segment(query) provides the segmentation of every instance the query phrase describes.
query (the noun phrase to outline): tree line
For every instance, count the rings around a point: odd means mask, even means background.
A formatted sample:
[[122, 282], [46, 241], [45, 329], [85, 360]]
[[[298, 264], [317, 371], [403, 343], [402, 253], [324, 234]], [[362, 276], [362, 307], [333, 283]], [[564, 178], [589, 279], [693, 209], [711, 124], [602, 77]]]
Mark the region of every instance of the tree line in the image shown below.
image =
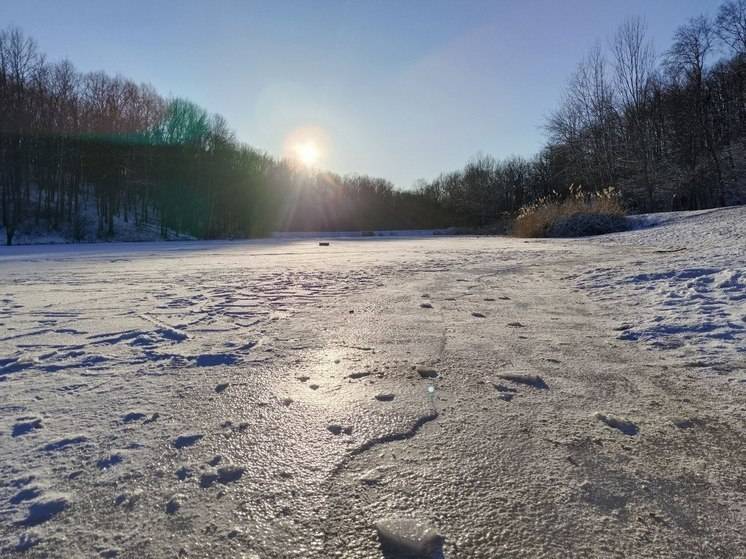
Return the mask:
[[475, 158], [460, 171], [444, 174], [432, 181], [419, 183], [418, 190], [474, 225], [484, 224], [502, 212], [513, 214], [523, 205], [547, 194], [567, 195], [572, 185], [593, 192], [613, 187], [620, 192], [627, 206], [634, 211], [691, 210], [746, 202], [746, 0], [730, 0], [721, 5], [715, 19], [698, 15], [676, 29], [672, 46], [657, 56], [640, 17], [623, 22], [608, 43], [595, 45], [570, 79], [559, 108], [546, 121], [548, 141], [541, 153], [529, 160], [515, 156], [501, 162], [487, 155]]
[[113, 238], [116, 234], [115, 223], [158, 224], [163, 237], [176, 233], [207, 239], [258, 236], [274, 230], [315, 230], [413, 228], [446, 224], [444, 212], [417, 193], [397, 190], [385, 179], [302, 170], [288, 161], [280, 161], [237, 141], [224, 119], [184, 99], [161, 97], [152, 87], [101, 72], [79, 73], [69, 61], [49, 63], [32, 40], [15, 27], [0, 32], [0, 211], [6, 244], [11, 244], [18, 229], [41, 224], [51, 230], [67, 231], [74, 240]]
[[569, 81], [561, 103], [546, 123], [548, 144], [533, 158], [477, 156], [460, 169], [402, 191], [383, 178], [308, 171], [238, 142], [225, 120], [184, 99], [162, 97], [150, 86], [101, 72], [79, 73], [69, 61], [49, 63], [34, 41], [15, 27], [0, 32], [0, 216], [8, 245], [19, 229], [40, 224], [79, 240], [115, 237], [117, 223], [157, 224], [163, 237], [179, 232], [201, 238], [249, 237], [276, 231], [428, 228], [450, 226], [486, 226], [541, 197], [582, 186], [587, 192], [616, 187], [629, 208], [640, 211], [695, 209], [746, 202], [746, 0], [730, 0], [722, 4], [714, 20], [699, 15], [677, 29], [672, 46], [657, 56], [641, 19], [625, 20], [608, 42], [594, 46]]

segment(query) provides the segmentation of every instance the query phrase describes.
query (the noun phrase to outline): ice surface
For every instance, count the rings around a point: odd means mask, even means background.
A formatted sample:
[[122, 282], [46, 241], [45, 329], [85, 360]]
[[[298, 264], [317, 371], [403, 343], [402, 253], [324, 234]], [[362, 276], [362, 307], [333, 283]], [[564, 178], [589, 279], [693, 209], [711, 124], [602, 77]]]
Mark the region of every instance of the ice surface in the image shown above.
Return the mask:
[[[639, 554], [643, 556], [735, 556], [743, 548], [742, 481], [746, 339], [746, 209], [733, 209], [637, 218], [646, 227], [595, 239], [525, 241], [506, 238], [402, 238], [336, 241], [322, 250], [314, 240], [293, 241], [141, 243], [9, 247], [0, 251], [0, 556], [24, 551], [35, 556], [245, 556], [325, 559], [344, 549], [352, 557], [380, 557], [376, 519], [430, 519], [444, 537], [444, 557], [471, 557]], [[409, 539], [400, 525], [382, 524], [383, 539], [393, 544]]]

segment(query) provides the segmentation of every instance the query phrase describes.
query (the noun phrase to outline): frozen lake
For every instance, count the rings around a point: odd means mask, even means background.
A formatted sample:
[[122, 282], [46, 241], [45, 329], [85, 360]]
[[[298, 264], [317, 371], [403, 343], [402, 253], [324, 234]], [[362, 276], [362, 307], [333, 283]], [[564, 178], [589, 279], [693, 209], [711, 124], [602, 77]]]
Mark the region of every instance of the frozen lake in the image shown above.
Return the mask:
[[177, 242], [13, 247], [0, 249], [0, 547], [2, 556], [127, 557], [394, 558], [380, 544], [376, 523], [403, 530], [400, 518], [415, 520], [444, 537], [444, 557], [587, 556], [737, 557], [746, 546], [746, 495], [743, 474], [745, 429], [746, 213], [742, 208], [675, 217], [659, 227], [588, 240], [545, 241], [487, 237], [335, 239], [325, 248], [312, 239], [221, 242]]

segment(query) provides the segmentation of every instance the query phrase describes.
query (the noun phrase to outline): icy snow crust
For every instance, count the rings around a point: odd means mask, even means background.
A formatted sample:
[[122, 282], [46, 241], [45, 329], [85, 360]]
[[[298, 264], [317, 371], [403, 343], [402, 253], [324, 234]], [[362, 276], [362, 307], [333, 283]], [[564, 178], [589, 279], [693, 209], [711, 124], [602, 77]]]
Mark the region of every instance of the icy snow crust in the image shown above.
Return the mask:
[[313, 241], [202, 242], [11, 247], [0, 249], [0, 557], [104, 557], [395, 558], [404, 553], [419, 557], [740, 557], [746, 547], [746, 457], [744, 259], [745, 208], [639, 217], [642, 229], [591, 239], [525, 241], [506, 238], [412, 238], [333, 240], [326, 248]]

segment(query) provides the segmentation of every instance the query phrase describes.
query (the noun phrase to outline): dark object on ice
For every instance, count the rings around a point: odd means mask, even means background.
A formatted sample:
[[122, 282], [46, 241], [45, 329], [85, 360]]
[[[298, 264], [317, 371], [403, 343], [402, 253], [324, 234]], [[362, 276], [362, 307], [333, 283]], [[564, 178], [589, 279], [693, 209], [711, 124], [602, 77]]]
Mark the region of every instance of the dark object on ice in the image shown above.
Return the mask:
[[517, 374], [503, 374], [498, 376], [503, 379], [515, 383], [528, 385], [540, 389], [548, 389], [548, 386], [541, 377], [537, 375]]
[[328, 242], [319, 242], [319, 246], [326, 247], [330, 246], [330, 243]]
[[688, 249], [685, 247], [680, 247], [682, 248], [670, 249], [663, 249], [655, 250], [654, 253], [662, 254], [669, 253], [675, 253], [685, 251]]
[[423, 378], [435, 378], [439, 375], [435, 369], [426, 367], [417, 367], [417, 373]]
[[428, 559], [441, 556], [444, 539], [435, 529], [424, 522], [409, 518], [388, 518], [377, 521], [375, 525], [383, 553], [385, 558], [392, 558]]

